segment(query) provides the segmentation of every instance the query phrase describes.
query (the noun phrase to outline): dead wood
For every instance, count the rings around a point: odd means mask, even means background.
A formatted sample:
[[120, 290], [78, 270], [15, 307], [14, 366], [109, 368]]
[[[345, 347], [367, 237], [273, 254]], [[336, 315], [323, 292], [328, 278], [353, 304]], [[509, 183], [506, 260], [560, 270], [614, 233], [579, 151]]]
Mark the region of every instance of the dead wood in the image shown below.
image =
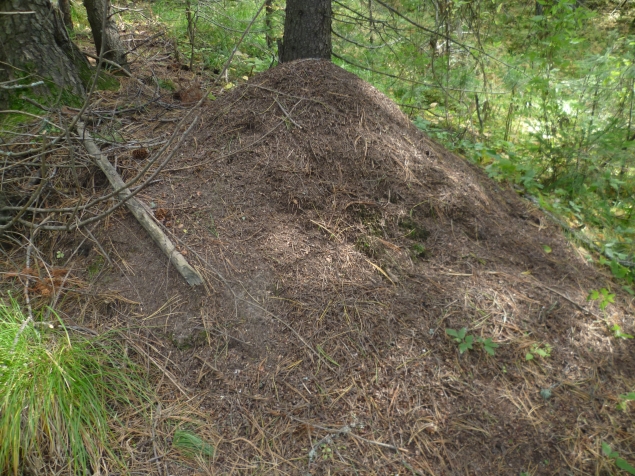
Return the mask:
[[121, 201], [126, 200], [126, 205], [137, 220], [148, 233], [178, 271], [191, 286], [201, 285], [203, 282], [200, 276], [177, 249], [170, 239], [166, 236], [147, 211], [141, 201], [134, 197], [131, 197], [131, 193], [112, 164], [103, 156], [81, 121], [77, 122], [77, 130], [84, 146], [89, 153], [95, 160], [97, 164], [104, 173], [115, 190], [119, 190], [118, 194]]

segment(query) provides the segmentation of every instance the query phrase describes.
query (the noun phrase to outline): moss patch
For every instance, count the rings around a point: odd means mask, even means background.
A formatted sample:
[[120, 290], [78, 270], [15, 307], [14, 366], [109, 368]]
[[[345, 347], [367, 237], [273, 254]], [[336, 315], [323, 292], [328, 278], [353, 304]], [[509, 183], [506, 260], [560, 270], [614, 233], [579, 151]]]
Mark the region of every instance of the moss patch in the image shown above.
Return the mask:
[[405, 232], [405, 237], [415, 241], [422, 242], [426, 241], [430, 233], [421, 225], [409, 217], [405, 217], [399, 221], [399, 225]]

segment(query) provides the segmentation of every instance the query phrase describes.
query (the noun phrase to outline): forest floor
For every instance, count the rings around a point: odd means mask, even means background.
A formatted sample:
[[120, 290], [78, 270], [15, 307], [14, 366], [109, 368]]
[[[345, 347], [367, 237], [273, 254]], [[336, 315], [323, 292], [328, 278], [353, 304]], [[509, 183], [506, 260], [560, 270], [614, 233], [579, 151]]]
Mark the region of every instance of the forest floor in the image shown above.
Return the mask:
[[[392, 102], [367, 83], [327, 61], [307, 60], [281, 65], [228, 89], [220, 87], [181, 125], [180, 120], [205, 93], [206, 79], [176, 64], [161, 36], [139, 48], [139, 61], [117, 91], [99, 91], [87, 116], [95, 138], [118, 138], [102, 147], [124, 179], [130, 179], [171, 133], [181, 133], [197, 118], [197, 122], [165, 170], [139, 194], [191, 264], [203, 275], [204, 285], [190, 288], [127, 211], [117, 211], [85, 236], [57, 234], [47, 242], [51, 255], [62, 249], [74, 257], [67, 265], [80, 285], [59, 302], [63, 319], [96, 332], [123, 328], [135, 341], [130, 353], [158, 370], [155, 390], [161, 399], [153, 410], [151, 427], [141, 418], [137, 428], [122, 429], [119, 440], [136, 474], [328, 474], [539, 475], [616, 474], [615, 461], [602, 453], [602, 443], [609, 443], [626, 461], [635, 462], [635, 422], [632, 409], [619, 410], [620, 396], [635, 390], [635, 347], [608, 330], [614, 323], [633, 335], [633, 303], [605, 273], [586, 262], [584, 252], [566, 239], [557, 226], [512, 189], [490, 180], [481, 170], [426, 138]], [[174, 451], [170, 441], [177, 428], [189, 428], [215, 447], [210, 461], [188, 459]], [[602, 310], [586, 296], [603, 287], [617, 293], [615, 303]], [[466, 328], [474, 349], [462, 352], [446, 330]], [[82, 178], [97, 190], [108, 190], [107, 182], [95, 167]], [[176, 93], [158, 87], [178, 84]]]

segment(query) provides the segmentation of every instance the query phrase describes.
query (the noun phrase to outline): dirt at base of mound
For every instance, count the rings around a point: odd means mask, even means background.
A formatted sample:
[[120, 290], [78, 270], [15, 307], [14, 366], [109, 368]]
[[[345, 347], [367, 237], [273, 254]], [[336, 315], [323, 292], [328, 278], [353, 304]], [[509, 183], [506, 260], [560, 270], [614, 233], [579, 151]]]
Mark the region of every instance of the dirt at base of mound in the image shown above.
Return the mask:
[[[159, 182], [144, 192], [186, 256], [205, 275], [205, 289], [190, 290], [154, 249], [152, 243], [129, 218], [113, 220], [109, 232], [122, 266], [102, 284], [142, 303], [146, 320], [171, 348], [169, 368], [190, 391], [202, 395], [201, 411], [214, 415], [217, 450], [213, 470], [224, 474], [520, 474], [601, 474], [611, 467], [599, 448], [608, 427], [614, 428], [611, 444], [625, 457], [635, 446], [632, 414], [615, 411], [618, 395], [635, 389], [635, 350], [610, 336], [600, 311], [585, 300], [590, 290], [608, 286], [606, 281], [540, 212], [463, 160], [423, 136], [390, 100], [365, 82], [327, 61], [305, 60], [281, 65], [248, 81], [204, 107], [201, 124]], [[445, 330], [466, 328], [474, 338], [473, 350], [460, 354]], [[615, 306], [607, 319], [632, 331], [632, 306]], [[499, 344], [492, 357], [478, 338]], [[541, 358], [535, 349], [549, 351]]]

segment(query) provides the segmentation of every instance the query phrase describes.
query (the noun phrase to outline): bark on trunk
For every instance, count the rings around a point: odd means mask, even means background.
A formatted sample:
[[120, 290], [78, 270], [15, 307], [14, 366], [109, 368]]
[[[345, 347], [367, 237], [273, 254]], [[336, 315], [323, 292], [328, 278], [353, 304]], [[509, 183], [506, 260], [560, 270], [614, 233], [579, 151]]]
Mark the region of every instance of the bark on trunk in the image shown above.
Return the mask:
[[[128, 72], [129, 69], [126, 58], [126, 51], [120, 39], [118, 29], [116, 24], [110, 15], [110, 0], [84, 0], [83, 2], [87, 12], [87, 16], [90, 24], [93, 38], [97, 53], [99, 55], [103, 46], [104, 50], [103, 57], [118, 64]], [[104, 15], [106, 15], [106, 19], [104, 21]]]
[[[49, 0], [22, 0], [18, 1], [0, 0], [0, 12], [8, 12], [13, 14], [0, 14], [0, 83], [24, 77], [23, 83], [31, 83], [45, 78], [45, 85], [37, 88], [36, 92], [44, 94], [50, 91], [50, 86], [66, 89], [79, 96], [83, 96], [85, 92], [82, 76], [88, 77], [89, 65], [84, 56], [70, 40], [58, 10], [54, 8]], [[0, 88], [0, 103], [9, 101], [9, 94], [19, 96], [20, 90]]]
[[316, 58], [331, 59], [332, 48], [331, 37], [331, 21], [332, 15], [331, 0], [287, 0], [282, 50], [279, 54], [280, 62], [287, 62], [303, 58]]

